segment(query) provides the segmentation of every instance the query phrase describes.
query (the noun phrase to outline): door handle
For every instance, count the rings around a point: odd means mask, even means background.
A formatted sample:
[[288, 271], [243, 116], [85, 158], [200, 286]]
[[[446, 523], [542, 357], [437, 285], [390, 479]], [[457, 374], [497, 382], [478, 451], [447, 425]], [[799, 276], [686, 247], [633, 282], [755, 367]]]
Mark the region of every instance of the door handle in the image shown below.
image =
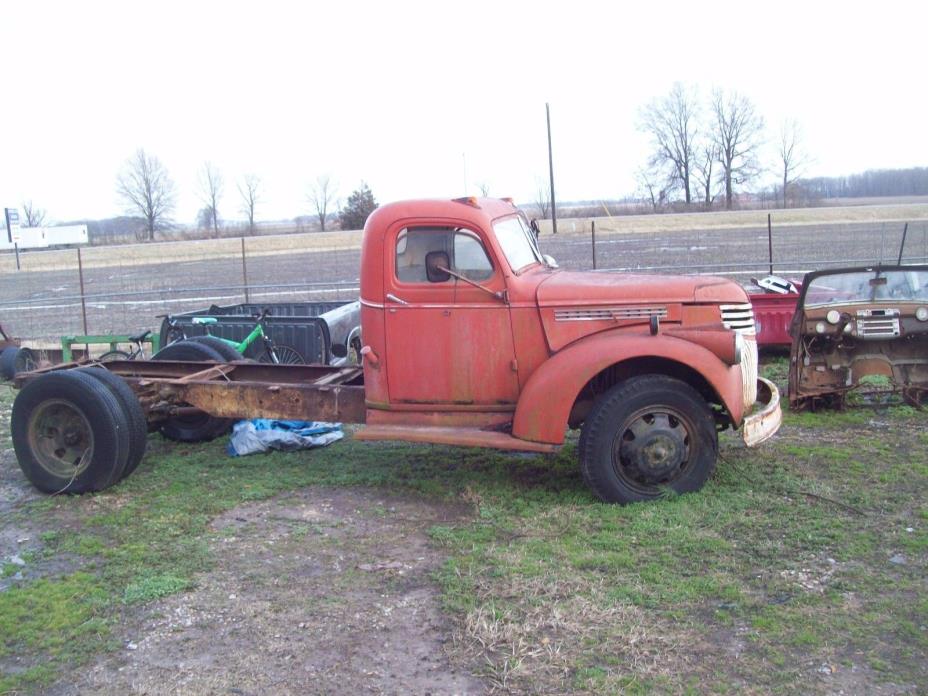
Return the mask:
[[409, 303], [402, 299], [391, 293], [387, 293], [385, 297], [389, 300], [404, 305], [408, 305]]

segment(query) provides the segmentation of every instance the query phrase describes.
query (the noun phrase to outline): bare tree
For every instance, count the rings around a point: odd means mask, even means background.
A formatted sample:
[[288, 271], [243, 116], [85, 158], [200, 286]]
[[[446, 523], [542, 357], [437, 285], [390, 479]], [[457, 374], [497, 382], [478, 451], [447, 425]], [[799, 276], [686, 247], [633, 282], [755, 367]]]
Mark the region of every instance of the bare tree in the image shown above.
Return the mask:
[[674, 173], [675, 180], [683, 190], [686, 204], [691, 204], [691, 181], [695, 152], [695, 144], [698, 133], [697, 121], [699, 109], [696, 90], [677, 82], [668, 94], [654, 100], [641, 110], [639, 129], [651, 134], [654, 150], [649, 165], [655, 168], [670, 167]]
[[713, 124], [712, 141], [718, 149], [718, 160], [721, 165], [725, 191], [726, 210], [732, 208], [734, 187], [748, 182], [760, 174], [761, 169], [758, 163], [756, 154], [762, 143], [764, 120], [750, 100], [745, 96], [733, 91], [726, 94], [720, 90], [716, 90], [713, 95], [712, 106]]
[[260, 198], [259, 194], [260, 178], [253, 174], [249, 174], [244, 177], [243, 181], [238, 184], [238, 190], [242, 199], [242, 205], [241, 212], [245, 214], [248, 224], [249, 234], [254, 236], [255, 230], [255, 212], [256, 206]]
[[35, 207], [32, 201], [29, 201], [24, 201], [22, 205], [25, 218], [25, 227], [31, 228], [40, 227], [44, 224], [46, 216], [46, 210]]
[[539, 216], [543, 219], [547, 219], [549, 214], [551, 199], [551, 191], [550, 184], [543, 183], [539, 180], [537, 187], [536, 199], [535, 203], [539, 211]]
[[808, 155], [804, 152], [803, 145], [802, 130], [797, 121], [790, 119], [781, 123], [779, 145], [778, 150], [779, 160], [782, 167], [782, 185], [783, 207], [787, 208], [788, 194], [789, 187], [794, 184], [810, 161]]
[[488, 182], [481, 182], [476, 185], [481, 194], [481, 196], [485, 198], [489, 196], [489, 192], [490, 188]]
[[675, 176], [669, 176], [659, 168], [645, 167], [638, 170], [636, 176], [640, 190], [647, 199], [653, 212], [659, 212], [667, 202], [671, 191], [674, 187], [676, 182]]
[[200, 187], [200, 198], [206, 208], [210, 210], [212, 232], [214, 237], [218, 238], [219, 234], [219, 222], [218, 203], [223, 193], [223, 179], [221, 174], [213, 164], [207, 161], [201, 170], [199, 179]]
[[705, 209], [710, 209], [714, 199], [715, 184], [713, 168], [719, 157], [717, 145], [710, 141], [703, 141], [698, 147], [695, 155], [694, 166], [694, 177], [703, 193], [703, 201]]
[[311, 188], [309, 199], [314, 208], [315, 212], [320, 224], [320, 230], [324, 232], [329, 208], [335, 201], [335, 197], [337, 193], [337, 187], [327, 174], [317, 177], [316, 183]]
[[162, 163], [155, 157], [147, 154], [141, 147], [125, 164], [117, 179], [117, 193], [124, 201], [131, 212], [141, 215], [145, 220], [145, 227], [143, 231], [147, 236], [148, 241], [153, 241], [156, 230], [162, 229], [170, 224], [170, 214], [174, 211], [175, 199], [175, 189], [174, 184]]

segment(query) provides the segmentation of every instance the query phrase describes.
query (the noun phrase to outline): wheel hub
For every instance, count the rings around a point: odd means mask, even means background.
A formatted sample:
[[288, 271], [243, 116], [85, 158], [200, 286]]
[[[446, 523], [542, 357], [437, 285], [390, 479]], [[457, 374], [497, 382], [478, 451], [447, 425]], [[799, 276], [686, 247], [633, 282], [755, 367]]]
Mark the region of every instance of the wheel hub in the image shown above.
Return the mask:
[[39, 465], [47, 471], [57, 476], [70, 477], [80, 474], [88, 465], [93, 451], [94, 443], [93, 433], [88, 417], [72, 403], [61, 400], [49, 400], [39, 405], [32, 414], [29, 426], [30, 447]]
[[649, 413], [641, 416], [634, 420], [622, 435], [619, 451], [620, 464], [633, 479], [646, 484], [657, 484], [673, 478], [685, 464], [688, 454], [686, 431], [679, 420], [668, 414], [660, 413]]

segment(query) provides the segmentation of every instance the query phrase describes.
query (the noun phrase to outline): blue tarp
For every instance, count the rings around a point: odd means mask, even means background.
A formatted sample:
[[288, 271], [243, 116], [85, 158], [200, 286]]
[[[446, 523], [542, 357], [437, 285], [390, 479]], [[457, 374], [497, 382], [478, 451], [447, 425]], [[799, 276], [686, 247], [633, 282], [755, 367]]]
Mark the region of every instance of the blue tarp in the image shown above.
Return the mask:
[[252, 419], [240, 421], [234, 425], [227, 450], [231, 456], [239, 456], [276, 449], [286, 451], [324, 446], [336, 441], [344, 437], [340, 423], [313, 422], [290, 420]]

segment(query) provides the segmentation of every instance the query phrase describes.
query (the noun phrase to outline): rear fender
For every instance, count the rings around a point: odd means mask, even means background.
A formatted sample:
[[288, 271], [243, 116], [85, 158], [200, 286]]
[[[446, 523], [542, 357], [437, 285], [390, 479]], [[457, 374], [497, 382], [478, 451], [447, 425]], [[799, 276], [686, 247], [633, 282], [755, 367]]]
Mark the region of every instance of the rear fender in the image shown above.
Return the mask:
[[532, 374], [520, 395], [513, 423], [512, 435], [531, 441], [558, 444], [563, 442], [569, 414], [580, 392], [592, 378], [607, 368], [638, 358], [657, 358], [677, 363], [701, 375], [727, 410], [735, 426], [740, 426], [743, 416], [741, 366], [730, 366], [709, 350], [692, 342], [661, 334], [656, 336], [609, 332], [585, 338], [560, 351], [544, 363]]

